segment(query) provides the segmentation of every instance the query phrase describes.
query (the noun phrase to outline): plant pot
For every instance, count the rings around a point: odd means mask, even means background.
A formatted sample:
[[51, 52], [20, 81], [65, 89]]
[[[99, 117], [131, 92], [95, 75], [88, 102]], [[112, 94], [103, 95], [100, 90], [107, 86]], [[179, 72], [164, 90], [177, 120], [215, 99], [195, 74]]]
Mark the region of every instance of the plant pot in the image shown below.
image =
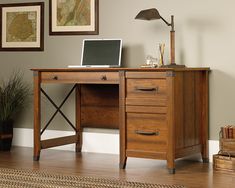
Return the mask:
[[0, 121], [0, 151], [10, 151], [12, 143], [13, 133], [13, 122], [12, 120], [9, 120], [5, 121]]

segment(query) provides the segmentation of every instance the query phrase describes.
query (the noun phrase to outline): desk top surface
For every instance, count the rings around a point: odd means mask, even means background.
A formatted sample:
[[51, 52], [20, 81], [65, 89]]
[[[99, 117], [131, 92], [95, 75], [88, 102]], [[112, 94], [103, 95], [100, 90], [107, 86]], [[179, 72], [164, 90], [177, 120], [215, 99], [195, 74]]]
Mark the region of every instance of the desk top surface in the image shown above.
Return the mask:
[[151, 72], [153, 71], [157, 72], [166, 71], [210, 71], [210, 68], [208, 67], [197, 67], [193, 68], [34, 68], [30, 69], [33, 71], [46, 72], [104, 72], [110, 72], [129, 71], [144, 71]]

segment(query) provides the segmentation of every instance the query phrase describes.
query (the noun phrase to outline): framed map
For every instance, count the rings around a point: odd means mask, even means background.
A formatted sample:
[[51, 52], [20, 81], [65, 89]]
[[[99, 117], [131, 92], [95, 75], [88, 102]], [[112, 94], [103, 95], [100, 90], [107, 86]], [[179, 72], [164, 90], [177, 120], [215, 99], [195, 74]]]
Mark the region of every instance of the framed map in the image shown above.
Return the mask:
[[44, 37], [43, 33], [44, 29], [44, 25], [43, 21], [44, 17], [44, 2], [36, 3], [30, 3], [8, 4], [1, 4], [0, 7], [1, 30], [0, 31], [1, 33], [0, 50], [5, 51], [44, 51]]
[[50, 35], [93, 35], [98, 34], [98, 6], [99, 0], [50, 0], [50, 12], [49, 10], [50, 18], [49, 25]]

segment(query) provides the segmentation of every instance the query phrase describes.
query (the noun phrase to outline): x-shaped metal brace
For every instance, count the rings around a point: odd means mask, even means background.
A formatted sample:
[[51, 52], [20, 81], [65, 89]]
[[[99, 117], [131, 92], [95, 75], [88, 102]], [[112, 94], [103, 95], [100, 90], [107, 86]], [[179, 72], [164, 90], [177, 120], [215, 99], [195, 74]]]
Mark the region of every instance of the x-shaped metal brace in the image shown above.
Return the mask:
[[51, 103], [56, 109], [56, 110], [50, 119], [42, 130], [40, 134], [42, 135], [52, 121], [58, 112], [62, 115], [67, 122], [74, 130], [75, 131], [77, 132], [77, 130], [70, 120], [66, 117], [64, 113], [60, 110], [61, 108], [70, 96], [76, 87], [77, 85], [76, 83], [66, 96], [62, 102], [58, 107], [55, 103], [43, 89], [41, 87], [41, 91], [45, 96]]

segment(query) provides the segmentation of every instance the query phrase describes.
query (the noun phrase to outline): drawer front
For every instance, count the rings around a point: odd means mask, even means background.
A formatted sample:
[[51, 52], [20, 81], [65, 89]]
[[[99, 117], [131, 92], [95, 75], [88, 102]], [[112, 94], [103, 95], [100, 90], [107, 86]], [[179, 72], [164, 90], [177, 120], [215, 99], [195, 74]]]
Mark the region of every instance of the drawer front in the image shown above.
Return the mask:
[[104, 84], [112, 84], [119, 83], [119, 73], [117, 72], [42, 72], [41, 77], [43, 83], [86, 83], [93, 84], [91, 83], [97, 84], [95, 83]]
[[166, 152], [167, 144], [167, 137], [168, 135], [166, 119], [166, 115], [164, 114], [158, 115], [160, 114], [145, 114], [131, 113], [127, 113], [127, 150], [137, 151], [154, 152]]
[[143, 104], [144, 105], [160, 105], [164, 106], [166, 105], [167, 95], [167, 88], [166, 79], [127, 79], [127, 86], [126, 100], [127, 104], [139, 105]]

